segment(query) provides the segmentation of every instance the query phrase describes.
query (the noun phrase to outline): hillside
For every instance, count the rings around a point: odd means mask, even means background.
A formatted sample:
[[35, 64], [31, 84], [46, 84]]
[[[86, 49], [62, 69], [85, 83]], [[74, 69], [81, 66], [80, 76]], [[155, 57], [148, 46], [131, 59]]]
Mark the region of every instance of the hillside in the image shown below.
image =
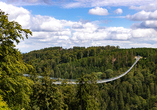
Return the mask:
[[[33, 64], [36, 70], [39, 75], [45, 70], [50, 71], [50, 76], [53, 77], [74, 79], [80, 77], [82, 73], [89, 74], [93, 72], [97, 72], [95, 73], [99, 75], [99, 79], [101, 74], [108, 71], [113, 71], [112, 75], [117, 75], [117, 70], [118, 72], [121, 68], [123, 70], [122, 72], [132, 65], [137, 55], [141, 55], [143, 57], [141, 61], [139, 62], [143, 64], [140, 66], [150, 66], [147, 64], [145, 64], [145, 62], [154, 61], [157, 59], [153, 56], [157, 54], [157, 49], [140, 48], [132, 49], [119, 49], [119, 47], [109, 46], [105, 46], [107, 47], [87, 47], [89, 48], [81, 47], [76, 47], [69, 49], [62, 49], [62, 47], [54, 47], [28, 52], [30, 53], [23, 54], [23, 58], [24, 62]], [[107, 78], [112, 76], [108, 75], [107, 74]]]
[[69, 49], [62, 49], [61, 47], [47, 48], [30, 52], [25, 54], [23, 54], [23, 58], [24, 62], [32, 64], [36, 70], [37, 74], [42, 75], [45, 71], [49, 72], [51, 77], [71, 78], [73, 79], [82, 77], [82, 73], [87, 75], [93, 73], [100, 79], [104, 79], [119, 75], [128, 69], [133, 63], [138, 55], [142, 56], [138, 63], [135, 66], [128, 74], [121, 78], [115, 81], [109, 83], [99, 84], [98, 83], [99, 89], [95, 90], [100, 94], [98, 102], [100, 104], [99, 109], [104, 110], [157, 110], [157, 49], [149, 48], [139, 48], [123, 49], [119, 49], [119, 47], [109, 46], [104, 47], [91, 47], [87, 48], [81, 47], [76, 47]]

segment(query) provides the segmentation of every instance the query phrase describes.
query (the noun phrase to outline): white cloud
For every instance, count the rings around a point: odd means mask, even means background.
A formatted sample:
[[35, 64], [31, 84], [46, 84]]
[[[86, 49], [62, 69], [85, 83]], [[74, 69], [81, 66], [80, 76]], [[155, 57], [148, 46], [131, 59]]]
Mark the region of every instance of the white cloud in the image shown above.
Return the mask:
[[119, 8], [115, 10], [114, 13], [118, 14], [122, 14], [123, 12], [123, 10]]
[[[9, 20], [15, 20], [19, 22], [24, 28], [28, 28], [32, 30], [34, 36], [30, 36], [29, 39], [25, 39], [25, 41], [21, 41], [21, 43], [16, 47], [18, 48], [23, 52], [27, 52], [31, 50], [39, 49], [47, 47], [56, 46], [63, 46], [64, 48], [68, 48], [74, 46], [86, 46], [84, 47], [96, 45], [97, 46], [113, 45], [117, 46], [118, 45], [121, 47], [135, 47], [137, 43], [138, 44], [145, 44], [151, 46], [156, 46], [155, 41], [157, 41], [156, 37], [157, 33], [156, 30], [149, 28], [151, 29], [129, 29], [122, 27], [108, 27], [102, 28], [98, 26], [97, 21], [95, 22], [84, 22], [78, 21], [76, 22], [64, 20], [60, 20], [53, 17], [48, 16], [44, 16], [38, 15], [34, 16], [27, 10], [21, 7], [18, 7], [1, 2], [0, 1], [0, 6], [2, 10], [10, 14], [9, 16]], [[143, 13], [147, 15], [144, 19], [152, 18], [150, 19], [155, 18], [155, 13], [157, 12], [145, 12]], [[156, 25], [154, 22], [150, 21], [145, 21], [145, 25], [150, 26], [155, 27]], [[150, 42], [147, 41], [152, 41]]]
[[157, 31], [153, 29], [135, 29], [137, 30], [133, 30], [131, 31], [132, 37], [137, 38], [144, 38], [157, 37]]
[[85, 32], [91, 33], [95, 31], [96, 31], [97, 27], [97, 25], [91, 22], [84, 23], [78, 22], [74, 23], [72, 26], [72, 30], [79, 32], [84, 32], [87, 33]]
[[[113, 6], [128, 6], [132, 9], [138, 9], [136, 10], [146, 9], [150, 9], [150, 10], [154, 9], [154, 6], [151, 4], [156, 4], [156, 0], [1, 0], [1, 1], [15, 5], [21, 6], [26, 5], [46, 5], [44, 4], [49, 5], [58, 5], [62, 7], [68, 8], [85, 7], [96, 7]], [[146, 6], [149, 4], [151, 6]]]
[[49, 0], [1, 0], [1, 1], [11, 4], [18, 6], [31, 5], [43, 5], [47, 4], [48, 5], [52, 5], [53, 3], [53, 5], [57, 3], [58, 1], [57, 2]]
[[133, 15], [127, 15], [126, 18], [132, 20], [137, 21], [150, 20], [157, 20], [157, 10], [156, 10], [153, 12], [147, 12], [143, 10]]
[[149, 11], [153, 11], [157, 9], [157, 5], [154, 3], [155, 4], [150, 3], [150, 4], [138, 6], [130, 6], [130, 9], [141, 10]]
[[31, 28], [34, 32], [34, 30], [37, 31], [58, 31], [62, 29], [63, 25], [62, 23], [61, 25], [61, 21], [56, 19], [52, 17], [46, 16], [37, 15], [37, 16], [32, 17], [32, 21]]
[[157, 27], [157, 20], [146, 20], [148, 21], [144, 21], [140, 23], [135, 23], [130, 27], [134, 29], [141, 28], [152, 28], [156, 29]]
[[157, 28], [157, 20], [152, 20], [154, 21], [150, 20], [152, 21], [149, 20], [147, 21], [145, 21], [141, 23], [142, 25], [143, 26], [147, 28]]
[[30, 15], [31, 13], [27, 10], [21, 7], [17, 7], [12, 5], [9, 5], [3, 2], [0, 2], [0, 9], [3, 11], [5, 11], [5, 13], [9, 14], [9, 20], [12, 20], [17, 21], [25, 28], [29, 28], [30, 24], [29, 25], [30, 21], [29, 23], [30, 19], [31, 16]]
[[131, 27], [132, 29], [136, 29], [141, 28], [142, 29], [143, 28], [147, 29], [146, 28], [152, 29], [150, 28], [155, 29], [157, 28], [157, 10], [156, 10], [152, 12], [148, 11], [150, 12], [147, 12], [143, 10], [139, 12], [138, 12], [133, 15], [127, 15], [126, 18], [130, 20], [137, 21], [143, 21], [140, 23], [134, 23]]
[[109, 14], [107, 9], [98, 7], [94, 7], [96, 8], [90, 9], [88, 13], [90, 14], [97, 15], [108, 15]]
[[91, 40], [97, 40], [95, 41], [99, 40], [97, 41], [106, 40], [127, 40], [131, 38], [130, 31], [130, 29], [126, 29], [122, 27], [109, 27], [111, 28], [98, 29], [97, 27], [97, 30], [92, 32], [84, 31], [78, 31], [74, 32], [72, 36], [72, 40], [81, 41], [86, 40], [90, 41]]
[[112, 6], [136, 6], [147, 5], [151, 3], [154, 4], [152, 3], [156, 3], [156, 0], [74, 0], [76, 1], [65, 2], [63, 5], [62, 3], [63, 7], [69, 8], [82, 7], [97, 7]]
[[76, 7], [74, 8], [79, 7], [82, 5], [78, 2], [74, 3], [72, 3], [64, 5], [64, 8], [73, 8]]

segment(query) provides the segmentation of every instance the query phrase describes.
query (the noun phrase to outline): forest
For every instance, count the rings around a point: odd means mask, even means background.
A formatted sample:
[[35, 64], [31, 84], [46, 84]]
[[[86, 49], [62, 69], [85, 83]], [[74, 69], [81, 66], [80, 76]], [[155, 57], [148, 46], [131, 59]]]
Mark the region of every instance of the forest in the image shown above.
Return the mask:
[[[21, 53], [16, 47], [15, 43], [20, 43], [20, 39], [28, 38], [28, 35], [32, 35], [32, 32], [28, 29], [22, 29], [21, 25], [14, 21], [8, 21], [8, 15], [4, 13], [6, 12], [0, 11], [0, 110], [157, 110], [157, 48], [137, 48], [123, 49], [118, 46], [114, 46], [106, 45], [108, 46], [90, 47], [75, 47], [67, 49], [60, 47], [53, 47], [36, 50], [26, 53]], [[121, 74], [129, 69], [139, 54], [141, 58], [131, 71], [128, 74], [121, 78], [111, 82], [101, 84], [97, 84], [97, 79], [105, 79], [114, 77]], [[50, 77], [69, 79], [76, 79], [79, 84], [75, 85], [71, 84], [67, 84], [67, 80], [62, 81], [61, 85], [54, 84], [55, 80], [51, 79]], [[23, 74], [29, 74], [30, 77], [23, 76]], [[42, 79], [38, 78], [39, 75], [44, 77]]]

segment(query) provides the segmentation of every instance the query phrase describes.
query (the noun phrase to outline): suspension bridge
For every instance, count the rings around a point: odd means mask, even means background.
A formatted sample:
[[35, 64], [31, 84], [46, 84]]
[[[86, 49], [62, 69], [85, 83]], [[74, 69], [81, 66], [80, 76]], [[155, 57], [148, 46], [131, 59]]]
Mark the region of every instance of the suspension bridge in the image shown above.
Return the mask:
[[[141, 57], [139, 56], [137, 56], [136, 60], [133, 64], [127, 71], [120, 75], [112, 78], [107, 79], [97, 80], [97, 83], [103, 83], [113, 81], [122, 77], [128, 73], [130, 72], [130, 71], [135, 65], [139, 60]], [[74, 79], [67, 79], [68, 80], [67, 84], [80, 84], [75, 82], [78, 80]], [[53, 84], [58, 84], [58, 85], [62, 83], [61, 81], [55, 81], [57, 82], [53, 82]], [[50, 77], [50, 79], [58, 80], [58, 79], [62, 80], [66, 80], [64, 79], [56, 78]], [[22, 74], [25, 75], [23, 76], [30, 77], [30, 75], [28, 74]], [[38, 78], [43, 78], [43, 76], [38, 76]]]

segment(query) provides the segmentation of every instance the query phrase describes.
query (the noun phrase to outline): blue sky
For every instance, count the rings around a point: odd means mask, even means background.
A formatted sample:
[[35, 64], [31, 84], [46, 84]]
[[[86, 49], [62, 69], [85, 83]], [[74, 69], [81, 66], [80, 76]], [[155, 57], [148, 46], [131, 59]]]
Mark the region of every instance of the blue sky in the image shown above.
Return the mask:
[[[93, 15], [88, 13], [91, 8], [89, 7], [84, 7], [68, 8], [64, 8], [59, 6], [43, 5], [35, 5], [31, 6], [33, 5], [29, 6], [23, 6], [24, 8], [29, 10], [30, 11], [32, 15], [36, 15], [49, 16], [54, 17], [61, 20], [63, 19], [73, 21], [77, 21], [81, 20], [88, 21], [95, 21], [100, 20], [98, 21], [103, 22], [99, 25], [108, 27], [112, 26], [117, 26], [115, 27], [122, 26], [123, 26], [127, 28], [131, 27], [130, 26], [133, 22], [126, 19], [125, 18], [126, 15], [131, 14], [133, 14], [138, 11], [134, 10], [132, 10], [125, 6], [121, 7], [106, 7], [109, 13], [109, 15], [105, 16], [107, 15], [102, 16], [104, 15], [99, 16], [97, 15]], [[117, 9], [119, 8], [123, 9], [123, 13], [121, 14], [117, 14], [113, 12]], [[115, 18], [117, 17], [123, 17], [121, 18]]]
[[74, 46], [82, 46], [86, 47], [93, 46], [104, 46], [109, 45], [120, 46], [121, 48], [144, 47], [149, 47], [156, 48], [157, 46], [157, 1], [155, 0], [110, 0], [0, 0], [0, 9], [4, 11], [9, 14], [9, 20], [11, 21], [13, 20], [18, 22], [23, 26], [21, 27], [29, 29], [33, 32], [33, 36], [30, 36], [19, 44], [18, 43], [17, 48], [22, 52], [28, 52], [30, 51], [48, 47], [61, 46], [64, 48], [70, 48]]

